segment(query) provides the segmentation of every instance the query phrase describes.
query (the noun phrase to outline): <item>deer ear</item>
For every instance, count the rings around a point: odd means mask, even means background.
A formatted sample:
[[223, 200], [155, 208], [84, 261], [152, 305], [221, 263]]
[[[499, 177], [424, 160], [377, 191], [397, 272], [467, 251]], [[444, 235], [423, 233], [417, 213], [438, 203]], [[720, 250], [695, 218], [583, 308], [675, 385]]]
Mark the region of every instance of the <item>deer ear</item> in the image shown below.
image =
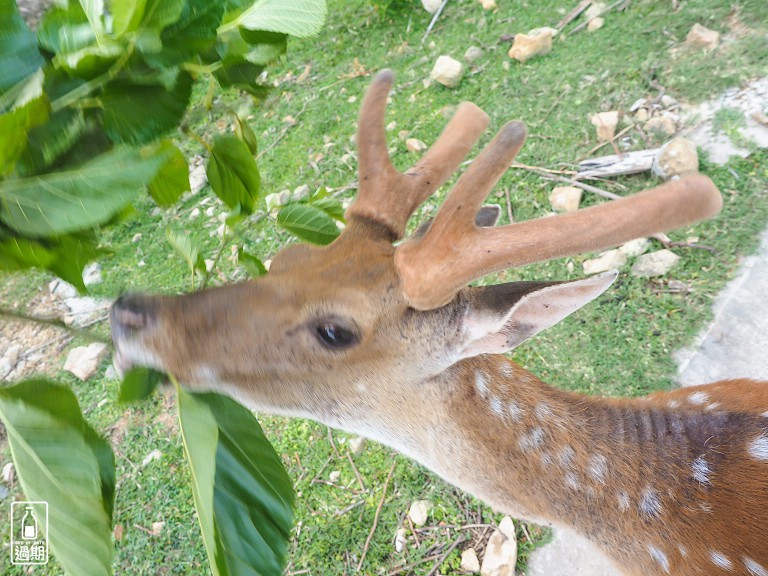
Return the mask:
[[492, 354], [508, 352], [539, 332], [550, 327], [603, 293], [617, 277], [618, 271], [612, 271], [576, 281], [559, 283], [521, 282], [491, 286], [471, 288], [463, 325], [463, 346], [458, 355], [463, 358], [484, 354]]

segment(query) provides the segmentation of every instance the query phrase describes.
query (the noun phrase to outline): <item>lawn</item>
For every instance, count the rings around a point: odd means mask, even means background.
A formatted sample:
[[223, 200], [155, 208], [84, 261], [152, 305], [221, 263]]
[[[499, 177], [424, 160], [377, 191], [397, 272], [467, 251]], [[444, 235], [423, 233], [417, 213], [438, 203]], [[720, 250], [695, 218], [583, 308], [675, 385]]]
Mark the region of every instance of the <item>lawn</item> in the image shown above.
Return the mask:
[[[588, 117], [599, 111], [628, 110], [637, 99], [667, 94], [682, 102], [702, 102], [758, 76], [768, 68], [765, 0], [684, 2], [636, 0], [624, 11], [607, 12], [604, 28], [556, 37], [552, 53], [521, 64], [508, 58], [509, 35], [556, 24], [578, 1], [499, 2], [500, 9], [485, 12], [478, 1], [450, 1], [425, 39], [431, 17], [415, 2], [330, 0], [328, 24], [318, 37], [291, 42], [286, 60], [270, 68], [266, 80], [275, 87], [268, 99], [256, 104], [246, 95], [217, 95], [210, 111], [203, 105], [209, 85], [200, 82], [185, 125], [188, 131], [206, 139], [231, 129], [235, 113], [246, 117], [259, 139], [262, 186], [267, 194], [308, 186], [309, 190], [325, 187], [344, 202], [351, 200], [356, 186], [355, 133], [358, 108], [371, 74], [386, 66], [398, 73], [386, 120], [393, 163], [402, 170], [418, 157], [406, 149], [407, 137], [432, 143], [446, 122], [446, 113], [463, 100], [472, 101], [489, 113], [492, 127], [480, 142], [485, 144], [506, 120], [522, 119], [531, 134], [517, 161], [526, 165], [563, 170], [600, 144]], [[297, 521], [289, 559], [288, 574], [459, 574], [460, 550], [473, 545], [479, 552], [502, 516], [389, 449], [370, 441], [353, 454], [349, 436], [313, 422], [265, 416], [259, 418], [294, 481], [298, 497]], [[768, 220], [768, 153], [764, 150], [721, 167], [702, 159], [701, 170], [717, 183], [726, 201], [719, 218], [670, 235], [682, 243], [692, 238], [715, 251], [677, 247], [680, 262], [668, 275], [655, 279], [634, 278], [626, 265], [614, 287], [595, 303], [515, 351], [513, 359], [553, 385], [590, 394], [635, 396], [675, 386], [672, 353], [689, 342], [710, 316], [711, 300], [737, 269], [740, 258], [756, 248], [756, 236]], [[62, 370], [53, 375], [74, 388], [91, 423], [111, 439], [117, 456], [116, 574], [208, 574], [207, 565], [193, 506], [171, 392], [156, 395], [151, 402], [124, 409], [114, 403], [118, 382], [105, 376], [106, 364], [98, 377], [84, 384]], [[134, 216], [101, 234], [101, 245], [111, 254], [101, 261], [104, 281], [91, 289], [94, 296], [110, 298], [130, 289], [174, 293], [191, 290], [190, 274], [165, 240], [166, 229], [187, 231], [202, 244], [207, 260], [222, 252], [213, 284], [242, 280], [246, 275], [235, 259], [238, 246], [267, 260], [281, 247], [296, 240], [261, 213], [220, 239], [223, 208], [205, 188], [172, 211], [157, 210], [149, 199], [137, 202]], [[554, 183], [529, 170], [511, 169], [488, 198], [520, 222], [550, 212], [548, 197]], [[436, 57], [445, 54], [460, 60], [471, 45], [484, 50], [456, 89], [426, 82]], [[503, 272], [499, 279], [572, 279], [581, 277], [585, 255]], [[49, 279], [36, 273], [3, 276], [0, 305], [32, 299]], [[714, 53], [681, 48], [694, 22], [722, 32], [722, 45]], [[528, 554], [548, 538], [546, 529], [517, 522], [520, 551], [517, 570], [524, 575]], [[656, 184], [644, 174], [599, 184], [615, 192], [636, 191]], [[407, 519], [408, 506], [417, 499], [433, 503], [427, 525], [417, 529]], [[204, 154], [199, 142], [179, 132], [178, 142], [187, 155]], [[642, 133], [630, 128], [623, 140], [630, 149], [646, 148]], [[8, 564], [8, 553], [0, 551], [1, 574], [28, 574]], [[420, 218], [431, 212], [445, 194], [447, 185], [417, 213]], [[407, 544], [403, 552], [396, 551], [395, 534], [402, 527]], [[54, 563], [31, 574], [61, 574]], [[8, 514], [0, 514], [0, 531], [7, 534]], [[16, 485], [5, 501], [22, 498]], [[583, 206], [603, 201], [586, 194]], [[740, 121], [726, 116], [723, 125]], [[595, 154], [612, 153], [610, 145]], [[4, 446], [2, 464], [10, 459]]]

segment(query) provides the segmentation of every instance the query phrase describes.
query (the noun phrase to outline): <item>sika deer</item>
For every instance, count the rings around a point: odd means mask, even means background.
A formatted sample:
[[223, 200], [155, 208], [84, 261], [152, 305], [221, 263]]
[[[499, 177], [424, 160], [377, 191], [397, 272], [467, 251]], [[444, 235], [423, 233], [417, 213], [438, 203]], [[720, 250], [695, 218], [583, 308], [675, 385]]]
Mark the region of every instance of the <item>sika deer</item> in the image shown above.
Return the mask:
[[627, 575], [768, 574], [768, 384], [745, 380], [727, 381], [630, 400], [588, 397], [553, 388], [501, 355], [599, 296], [615, 280], [616, 272], [569, 282], [523, 282], [468, 288], [467, 282], [492, 271], [604, 247], [687, 224], [718, 213], [722, 198], [709, 179], [697, 175], [621, 200], [569, 214], [494, 228], [475, 226], [482, 200], [510, 164], [526, 136], [522, 123], [507, 124], [464, 173], [432, 223], [398, 246], [410, 214], [451, 175], [486, 126], [489, 118], [473, 104], [464, 103], [430, 151], [404, 175], [395, 171], [386, 153], [383, 109], [394, 76], [384, 71], [375, 78], [363, 104], [359, 126], [359, 195], [347, 213], [348, 226], [328, 248], [292, 245], [275, 256], [270, 273], [263, 279], [178, 297], [132, 296], [122, 297], [112, 309], [112, 332], [119, 366], [145, 365], [174, 374], [192, 390], [212, 390], [227, 394], [250, 408], [309, 418], [383, 442], [422, 463], [447, 480], [513, 516], [569, 527], [595, 542]]

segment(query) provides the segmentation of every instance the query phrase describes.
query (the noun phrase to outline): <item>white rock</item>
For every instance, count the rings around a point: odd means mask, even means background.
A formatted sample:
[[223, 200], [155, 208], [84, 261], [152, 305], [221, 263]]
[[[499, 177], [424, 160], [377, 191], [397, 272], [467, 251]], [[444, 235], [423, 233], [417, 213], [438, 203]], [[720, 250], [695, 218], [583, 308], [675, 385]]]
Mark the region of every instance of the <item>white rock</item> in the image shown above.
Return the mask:
[[403, 528], [401, 528], [396, 531], [395, 538], [395, 546], [396, 552], [400, 553], [404, 551], [407, 545], [406, 530]]
[[620, 251], [630, 258], [636, 257], [646, 252], [650, 246], [650, 241], [646, 238], [640, 238], [629, 241], [618, 248]]
[[68, 282], [57, 278], [49, 283], [49, 290], [51, 294], [58, 296], [63, 299], [77, 297], [78, 293], [76, 288]]
[[477, 555], [476, 551], [472, 548], [468, 548], [462, 552], [461, 557], [460, 568], [465, 571], [472, 573], [476, 573], [480, 571], [480, 564]]
[[200, 209], [196, 207], [190, 212], [189, 217], [190, 220], [194, 220], [198, 218], [199, 217], [201, 213]]
[[631, 269], [631, 273], [636, 276], [648, 277], [661, 276], [665, 274], [680, 260], [679, 256], [667, 249], [663, 249], [658, 251], [642, 255], [638, 257]]
[[514, 525], [512, 521], [509, 517], [505, 517], [500, 524], [498, 530], [494, 531], [488, 542], [483, 559], [481, 570], [482, 576], [514, 576], [514, 572], [517, 559], [517, 544], [514, 531]]
[[674, 120], [667, 116], [664, 115], [660, 116], [654, 116], [647, 121], [644, 127], [646, 132], [654, 133], [669, 136], [673, 135], [676, 131], [676, 126]]
[[478, 60], [482, 57], [484, 53], [482, 49], [476, 46], [470, 46], [464, 54], [464, 58], [468, 63], [472, 63]]
[[303, 184], [294, 189], [291, 195], [291, 201], [296, 202], [303, 200], [309, 197], [310, 193], [309, 187], [307, 184]]
[[131, 242], [134, 243], [138, 243], [141, 239], [142, 238], [142, 234], [140, 233], [136, 233], [132, 238]]
[[422, 141], [418, 139], [414, 138], [408, 138], [406, 141], [406, 147], [409, 152], [414, 153], [419, 153], [424, 151], [427, 149], [427, 145]]
[[479, 0], [481, 5], [484, 10], [491, 10], [496, 9], [497, 5], [495, 0]]
[[649, 111], [644, 108], [639, 108], [634, 114], [634, 119], [638, 122], [642, 123], [646, 122], [650, 117]]
[[95, 374], [101, 361], [107, 353], [107, 344], [96, 342], [83, 347], [79, 347], [72, 349], [68, 355], [64, 365], [64, 370], [69, 371], [83, 381], [85, 381]]
[[596, 17], [588, 22], [587, 28], [589, 32], [593, 32], [598, 30], [604, 26], [604, 19], [601, 17]]
[[540, 28], [529, 31], [527, 34], [516, 34], [511, 48], [508, 53], [509, 57], [519, 61], [524, 62], [536, 56], [546, 54], [550, 52], [552, 47], [553, 29], [549, 28]]
[[350, 439], [348, 444], [350, 449], [353, 454], [358, 455], [362, 453], [366, 440], [362, 437], [355, 437]]
[[422, 5], [425, 10], [430, 14], [435, 14], [439, 8], [443, 0], [421, 0]]
[[674, 97], [665, 94], [661, 97], [660, 101], [661, 105], [665, 108], [672, 108], [679, 105], [678, 101]]
[[613, 139], [619, 119], [619, 111], [609, 111], [595, 114], [591, 117], [591, 123], [596, 127], [598, 139], [602, 141], [609, 141]]
[[4, 379], [14, 370], [14, 366], [11, 365], [8, 359], [4, 357], [0, 357], [0, 380]]
[[17, 344], [11, 344], [8, 348], [3, 356], [4, 359], [8, 361], [9, 364], [12, 368], [15, 367], [18, 362], [20, 354], [22, 350], [21, 346]]
[[90, 297], [82, 297], [78, 298], [68, 298], [63, 301], [68, 310], [64, 317], [65, 324], [75, 326], [83, 326], [107, 311], [111, 304], [111, 300], [101, 299], [97, 299]]
[[717, 47], [720, 41], [720, 33], [716, 31], [707, 28], [697, 23], [693, 25], [686, 38], [685, 44], [693, 48], [711, 50]]
[[153, 461], [161, 459], [162, 455], [161, 451], [157, 449], [154, 449], [143, 459], [142, 464], [143, 467], [146, 466]]
[[430, 501], [424, 500], [419, 500], [413, 502], [409, 510], [408, 515], [413, 523], [415, 525], [420, 527], [426, 524], [430, 510], [432, 506]]
[[337, 470], [333, 470], [329, 475], [329, 481], [333, 483], [334, 483], [338, 482], [341, 476], [341, 472]]
[[647, 106], [647, 102], [646, 98], [639, 98], [630, 106], [629, 111], [630, 112], [635, 112], [638, 110]]
[[664, 144], [655, 155], [652, 166], [652, 172], [665, 180], [669, 180], [675, 177], [698, 172], [699, 168], [699, 160], [696, 146], [692, 141], [682, 137], [677, 137]]
[[593, 19], [599, 16], [606, 8], [606, 4], [602, 2], [592, 2], [584, 12], [584, 18], [588, 20]]
[[98, 262], [94, 262], [87, 265], [83, 270], [83, 275], [82, 273], [84, 284], [87, 286], [97, 284], [102, 282], [101, 266]]
[[207, 183], [207, 178], [204, 163], [200, 157], [200, 162], [190, 166], [189, 171], [190, 190], [192, 194], [198, 193]]
[[573, 186], [557, 186], [552, 191], [549, 198], [552, 208], [557, 211], [566, 212], [573, 212], [578, 210], [583, 193], [583, 189]]
[[8, 462], [3, 466], [2, 473], [2, 478], [3, 482], [7, 485], [11, 485], [14, 481], [15, 474], [14, 470], [14, 466], [13, 462]]
[[583, 268], [585, 274], [594, 274], [622, 267], [627, 261], [627, 255], [617, 249], [604, 252], [596, 258], [584, 261]]
[[462, 63], [447, 55], [443, 55], [438, 57], [431, 72], [430, 77], [434, 80], [447, 87], [454, 88], [458, 86], [462, 79], [464, 74], [464, 67]]

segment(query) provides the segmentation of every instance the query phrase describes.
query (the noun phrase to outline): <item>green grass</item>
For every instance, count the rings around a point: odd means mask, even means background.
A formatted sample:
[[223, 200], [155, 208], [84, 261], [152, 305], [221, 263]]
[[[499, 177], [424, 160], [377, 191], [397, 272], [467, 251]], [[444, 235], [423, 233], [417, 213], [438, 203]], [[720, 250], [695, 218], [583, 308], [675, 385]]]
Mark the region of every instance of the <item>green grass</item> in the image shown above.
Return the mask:
[[[628, 11], [607, 13], [605, 28], [556, 40], [552, 54], [521, 64], [510, 61], [500, 36], [556, 23], [576, 2], [503, 3], [500, 12], [483, 12], [476, 1], [450, 2], [424, 45], [419, 44], [431, 18], [421, 10], [393, 2], [376, 2], [383, 14], [366, 1], [330, 1], [328, 25], [319, 37], [290, 43], [287, 61], [269, 69], [269, 81], [277, 84], [272, 96], [258, 107], [237, 94], [218, 97], [212, 115], [197, 104], [188, 115], [187, 126], [205, 139], [231, 127], [233, 113], [246, 111], [264, 152], [259, 162], [266, 194], [298, 186], [344, 188], [342, 198], [351, 198], [356, 179], [353, 138], [358, 108], [369, 78], [353, 76], [359, 65], [372, 72], [386, 66], [398, 74], [386, 122], [397, 122], [389, 136], [395, 165], [403, 169], [415, 160], [405, 149], [405, 134], [431, 143], [445, 124], [444, 109], [469, 99], [490, 113], [491, 127], [483, 142], [508, 119], [525, 119], [531, 135], [518, 161], [553, 168], [571, 164], [598, 144], [588, 117], [599, 110], [626, 109], [639, 97], [658, 95], [660, 86], [680, 101], [699, 102], [764, 72], [768, 54], [764, 29], [748, 35], [734, 35], [714, 54], [678, 48], [695, 21], [729, 35], [735, 7], [740, 21], [749, 25], [765, 21], [764, 1], [701, 0], [673, 13], [668, 0], [632, 2]], [[720, 218], [671, 235], [678, 241], [694, 236], [717, 252], [677, 248], [682, 260], [667, 277], [655, 281], [628, 276], [629, 264], [607, 295], [515, 352], [514, 359], [556, 386], [593, 394], [636, 395], [673, 386], [673, 351], [689, 342], [710, 316], [711, 299], [737, 269], [739, 258], [755, 249], [757, 232], [768, 222], [768, 153], [764, 151], [721, 168], [702, 162], [702, 171], [712, 177], [725, 195], [725, 208]], [[289, 570], [318, 575], [353, 574], [382, 496], [386, 499], [361, 572], [385, 575], [404, 565], [417, 564], [409, 574], [427, 574], [441, 553], [460, 536], [467, 538], [447, 558], [439, 573], [457, 573], [460, 550], [483, 538], [483, 530], [453, 527], [498, 522], [500, 516], [413, 463], [372, 442], [352, 460], [364, 483], [362, 487], [348, 458], [347, 436], [312, 422], [264, 416], [260, 420], [295, 482], [299, 505]], [[207, 568], [175, 422], [173, 396], [165, 395], [126, 410], [114, 404], [118, 382], [101, 377], [85, 384], [62, 372], [55, 378], [73, 386], [90, 421], [114, 440], [119, 478], [115, 522], [125, 529], [116, 547], [116, 574], [207, 574]], [[172, 293], [191, 290], [190, 274], [165, 241], [165, 229], [188, 231], [202, 244], [205, 257], [212, 260], [221, 242], [215, 234], [224, 208], [212, 199], [195, 221], [189, 215], [207, 195], [206, 190], [171, 212], [154, 211], [150, 200], [138, 201], [134, 215], [101, 235], [102, 245], [113, 254], [102, 261], [104, 282], [93, 289], [94, 295], [112, 297], [128, 289]], [[545, 214], [552, 184], [527, 171], [511, 170], [489, 198], [507, 208], [503, 190], [508, 189], [517, 221]], [[485, 54], [456, 90], [422, 84], [438, 54], [460, 58], [471, 43], [485, 48]], [[292, 239], [266, 219], [253, 226], [241, 225], [231, 240], [266, 259]], [[578, 278], [585, 255], [501, 273], [501, 280]], [[4, 277], [3, 305], [28, 299], [45, 279], [43, 274]], [[435, 507], [417, 547], [405, 516], [412, 500], [429, 499]], [[546, 539], [547, 531], [518, 524], [521, 572], [532, 549]], [[214, 283], [242, 278], [227, 244]], [[394, 534], [401, 525], [408, 530], [409, 548], [405, 556], [394, 552]], [[654, 184], [645, 176], [620, 179], [632, 191]], [[23, 574], [8, 565], [6, 550], [0, 550], [0, 573]], [[179, 137], [186, 153], [202, 153], [197, 142]], [[677, 293], [668, 291], [669, 280], [683, 281], [690, 290]], [[338, 469], [341, 488], [319, 482]], [[166, 522], [158, 537], [145, 533], [154, 522]], [[144, 466], [141, 462], [156, 448], [163, 455]], [[385, 495], [384, 482], [393, 461], [397, 464]], [[54, 564], [33, 574], [60, 574]], [[0, 513], [0, 531], [7, 534], [7, 514]], [[645, 147], [639, 136], [631, 132], [635, 149]], [[22, 498], [16, 486], [6, 501]], [[427, 204], [434, 207], [448, 187]], [[208, 87], [196, 89], [198, 103]], [[309, 66], [305, 81], [296, 79]]]

